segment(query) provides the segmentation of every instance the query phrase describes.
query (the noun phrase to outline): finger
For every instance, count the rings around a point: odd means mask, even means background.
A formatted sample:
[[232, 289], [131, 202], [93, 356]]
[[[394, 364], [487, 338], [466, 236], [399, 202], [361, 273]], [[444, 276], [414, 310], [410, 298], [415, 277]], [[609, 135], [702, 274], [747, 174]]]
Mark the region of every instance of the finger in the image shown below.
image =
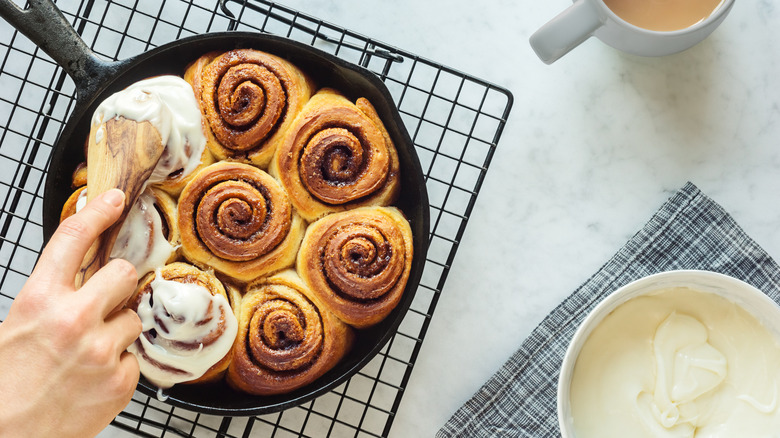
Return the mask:
[[135, 289], [138, 280], [135, 268], [132, 264], [122, 259], [114, 259], [95, 273], [78, 292], [84, 295], [84, 300], [92, 303], [95, 308], [95, 312], [99, 312], [101, 318], [104, 318], [127, 301]]
[[137, 358], [132, 354], [128, 352], [123, 352], [120, 356], [119, 368], [122, 372], [122, 382], [120, 383], [119, 392], [120, 396], [118, 401], [117, 414], [129, 404], [131, 400], [138, 383], [140, 375], [140, 371]]
[[[120, 356], [120, 367], [124, 368], [127, 376], [127, 380], [130, 384], [131, 388], [134, 389], [139, 379], [140, 375], [140, 369], [138, 361], [134, 354], [124, 351]], [[132, 389], [130, 392], [132, 393]]]
[[46, 276], [50, 282], [66, 285], [72, 285], [76, 274], [87, 251], [100, 234], [115, 222], [120, 216], [123, 209], [125, 195], [120, 189], [112, 189], [102, 194], [89, 203], [79, 212], [63, 221], [57, 229], [44, 250], [34, 272], [35, 276]]
[[122, 309], [109, 315], [106, 319], [106, 327], [109, 336], [116, 341], [117, 355], [126, 350], [141, 334], [143, 329], [141, 321], [136, 312], [130, 309]]

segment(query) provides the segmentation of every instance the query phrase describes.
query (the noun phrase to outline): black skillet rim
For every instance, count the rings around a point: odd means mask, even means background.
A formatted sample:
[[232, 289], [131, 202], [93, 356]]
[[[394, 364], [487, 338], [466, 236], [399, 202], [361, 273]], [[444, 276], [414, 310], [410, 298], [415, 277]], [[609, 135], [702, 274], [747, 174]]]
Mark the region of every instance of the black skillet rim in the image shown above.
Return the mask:
[[[337, 387], [355, 374], [376, 356], [396, 332], [412, 302], [421, 278], [426, 258], [430, 217], [427, 193], [422, 169], [411, 139], [389, 92], [384, 83], [371, 71], [311, 46], [278, 36], [258, 33], [230, 31], [191, 36], [177, 40], [121, 62], [119, 73], [104, 84], [94, 95], [81, 99], [57, 141], [53, 153], [44, 191], [44, 214], [43, 219], [44, 241], [48, 240], [56, 227], [62, 205], [70, 192], [70, 180], [75, 161], [83, 161], [82, 143], [63, 145], [63, 141], [73, 138], [86, 138], [83, 126], [102, 96], [106, 96], [138, 80], [157, 74], [182, 74], [187, 63], [212, 50], [229, 50], [239, 48], [255, 48], [286, 58], [314, 77], [316, 82], [324, 76], [333, 81], [319, 86], [333, 86], [353, 100], [361, 96], [367, 97], [376, 108], [396, 146], [402, 166], [402, 181], [401, 198], [396, 204], [405, 214], [412, 225], [414, 244], [414, 255], [411, 271], [402, 300], [387, 318], [374, 327], [359, 331], [357, 347], [362, 354], [356, 355], [355, 350], [330, 371], [311, 384], [281, 396], [257, 397], [232, 390], [225, 383], [201, 385], [178, 385], [168, 391], [167, 404], [207, 414], [237, 416], [258, 415], [276, 412], [304, 403]], [[178, 71], [155, 71], [152, 75], [146, 63], [169, 54], [181, 59], [181, 51], [190, 52], [189, 61], [180, 64]], [[216, 390], [233, 400], [242, 398], [244, 402], [229, 406], [204, 403], [204, 396]], [[139, 381], [138, 390], [151, 397], [157, 396], [157, 389], [142, 377]], [[81, 156], [80, 160], [72, 156], [75, 147]], [[316, 67], [327, 71], [311, 71]], [[365, 345], [369, 340], [373, 341], [371, 345]]]

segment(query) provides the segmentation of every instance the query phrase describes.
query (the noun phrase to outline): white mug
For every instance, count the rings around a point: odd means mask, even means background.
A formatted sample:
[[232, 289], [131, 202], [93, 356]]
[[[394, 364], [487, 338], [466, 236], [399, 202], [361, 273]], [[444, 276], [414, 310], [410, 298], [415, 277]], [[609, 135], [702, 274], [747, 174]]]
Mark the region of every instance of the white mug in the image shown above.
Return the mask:
[[657, 31], [645, 29], [629, 23], [618, 16], [601, 0], [575, 0], [573, 5], [545, 24], [530, 37], [530, 44], [541, 60], [549, 65], [592, 36], [595, 36], [610, 46], [628, 53], [644, 56], [661, 56], [676, 53], [687, 49], [702, 41], [723, 21], [734, 4], [734, 0], [724, 0], [706, 19], [686, 28], [670, 31]]

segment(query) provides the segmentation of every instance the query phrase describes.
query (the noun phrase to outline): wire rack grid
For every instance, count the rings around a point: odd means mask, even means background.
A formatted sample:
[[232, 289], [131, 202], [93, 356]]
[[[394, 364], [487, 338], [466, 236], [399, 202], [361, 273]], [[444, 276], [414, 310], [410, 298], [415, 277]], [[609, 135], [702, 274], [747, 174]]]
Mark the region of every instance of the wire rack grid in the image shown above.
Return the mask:
[[[162, 2], [131, 0], [88, 0], [80, 2], [60, 2], [58, 6], [89, 46], [106, 59], [124, 59], [181, 37], [214, 31], [237, 30], [272, 33], [306, 43], [372, 70], [387, 84], [413, 141], [425, 172], [431, 207], [429, 249], [422, 279], [413, 304], [394, 337], [364, 369], [331, 392], [305, 404], [274, 414], [252, 417], [215, 417], [172, 407], [137, 392], [128, 407], [111, 423], [116, 427], [145, 437], [296, 437], [374, 437], [387, 436], [396, 413], [449, 270], [513, 103], [510, 91], [286, 7], [262, 0], [169, 0]], [[12, 301], [31, 272], [42, 246], [42, 208], [43, 186], [53, 146], [76, 101], [74, 83], [51, 59], [4, 21], [0, 20], [0, 200], [0, 321], [5, 319]]]

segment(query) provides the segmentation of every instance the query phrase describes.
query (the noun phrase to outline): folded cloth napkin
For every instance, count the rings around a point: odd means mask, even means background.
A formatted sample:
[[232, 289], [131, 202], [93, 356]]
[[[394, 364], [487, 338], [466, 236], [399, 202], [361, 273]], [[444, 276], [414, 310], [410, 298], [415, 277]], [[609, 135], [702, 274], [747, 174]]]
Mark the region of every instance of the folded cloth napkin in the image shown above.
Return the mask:
[[739, 226], [723, 208], [689, 182], [664, 204], [644, 227], [595, 274], [547, 316], [522, 344], [519, 349], [502, 367], [469, 401], [457, 411], [438, 433], [437, 437], [465, 437], [472, 438], [523, 437], [546, 438], [560, 437], [556, 403], [557, 381], [563, 357], [575, 330], [590, 311], [604, 298], [616, 289], [638, 278], [659, 272], [681, 269], [693, 269], [715, 271], [741, 279], [765, 292], [774, 300], [780, 302], [780, 268]]

